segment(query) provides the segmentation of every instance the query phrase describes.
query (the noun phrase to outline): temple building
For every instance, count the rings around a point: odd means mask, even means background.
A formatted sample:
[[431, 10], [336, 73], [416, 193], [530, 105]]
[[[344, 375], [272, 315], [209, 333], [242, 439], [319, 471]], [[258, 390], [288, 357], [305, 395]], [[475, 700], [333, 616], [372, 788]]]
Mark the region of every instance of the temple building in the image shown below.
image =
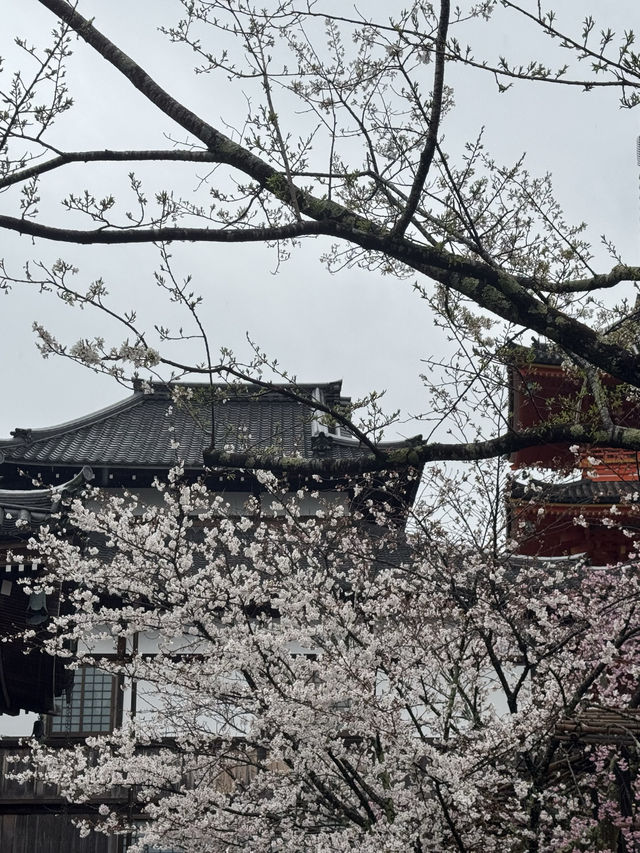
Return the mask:
[[[15, 428], [8, 439], [0, 440], [0, 549], [4, 554], [0, 592], [0, 715], [15, 715], [24, 710], [38, 714], [32, 734], [52, 745], [67, 745], [110, 730], [135, 710], [136, 692], [90, 664], [70, 673], [61, 661], [40, 652], [37, 638], [63, 606], [59, 592], [27, 594], [24, 581], [38, 576], [37, 554], [26, 544], [41, 524], [59, 525], [62, 532], [66, 503], [89, 483], [107, 493], [136, 492], [142, 504], [159, 499], [152, 482], [165, 479], [170, 469], [181, 462], [186, 480], [204, 479], [212, 495], [222, 494], [231, 514], [242, 515], [248, 497], [258, 498], [267, 513], [271, 500], [257, 478], [247, 471], [206, 468], [202, 459], [206, 451], [251, 451], [275, 458], [354, 460], [370, 452], [352, 434], [317, 417], [304, 398], [330, 406], [348, 406], [350, 399], [342, 396], [340, 381], [313, 385], [283, 386], [265, 390], [236, 385], [180, 384], [177, 398], [173, 389], [158, 383], [135, 385], [133, 394], [114, 405], [60, 425], [46, 428]], [[124, 840], [92, 835], [82, 840], [67, 818], [68, 813], [92, 815], [93, 804], [73, 808], [47, 787], [34, 783], [25, 789], [6, 777], [5, 755], [19, 748], [16, 738], [4, 738], [0, 750], [0, 849], [5, 853], [69, 851], [75, 853], [120, 853], [126, 848]], [[301, 500], [300, 515], [314, 515], [322, 501], [354, 502], [354, 494], [345, 478], [326, 476], [312, 481], [317, 497], [307, 494]], [[399, 523], [403, 507], [412, 504], [420, 481], [415, 477], [402, 482], [397, 496]], [[126, 809], [129, 791], [113, 791], [112, 806]], [[307, 477], [295, 474], [288, 479], [292, 492], [305, 485]], [[359, 498], [366, 513], [365, 501], [375, 495], [375, 483]], [[26, 628], [35, 631], [28, 643], [21, 637]], [[101, 654], [120, 654], [122, 649], [101, 649]], [[74, 535], [67, 527], [62, 535]]]
[[[535, 557], [560, 557], [584, 554], [592, 565], [606, 565], [626, 560], [636, 549], [634, 542], [640, 538], [640, 458], [636, 452], [610, 448], [573, 447], [567, 444], [549, 444], [520, 450], [510, 457], [515, 475], [510, 487], [508, 505], [510, 536], [519, 543], [519, 553]], [[516, 431], [559, 420], [593, 424], [600, 427], [597, 408], [588, 386], [578, 372], [565, 362], [557, 350], [538, 343], [530, 349], [520, 351], [510, 366], [510, 422]], [[622, 426], [640, 427], [640, 399], [611, 377], [604, 377], [602, 382], [614, 420]], [[524, 469], [536, 469], [540, 472], [525, 480], [520, 473]]]

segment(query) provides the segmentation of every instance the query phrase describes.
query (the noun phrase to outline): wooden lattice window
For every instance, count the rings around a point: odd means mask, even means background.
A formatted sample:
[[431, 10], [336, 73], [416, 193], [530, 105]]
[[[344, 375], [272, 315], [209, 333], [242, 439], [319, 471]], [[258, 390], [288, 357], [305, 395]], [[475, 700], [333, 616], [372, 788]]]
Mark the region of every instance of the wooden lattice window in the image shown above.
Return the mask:
[[76, 670], [72, 689], [68, 695], [63, 697], [61, 701], [60, 713], [50, 718], [49, 734], [53, 736], [74, 736], [107, 733], [113, 729], [115, 721], [115, 711], [116, 679], [110, 674], [89, 665]]

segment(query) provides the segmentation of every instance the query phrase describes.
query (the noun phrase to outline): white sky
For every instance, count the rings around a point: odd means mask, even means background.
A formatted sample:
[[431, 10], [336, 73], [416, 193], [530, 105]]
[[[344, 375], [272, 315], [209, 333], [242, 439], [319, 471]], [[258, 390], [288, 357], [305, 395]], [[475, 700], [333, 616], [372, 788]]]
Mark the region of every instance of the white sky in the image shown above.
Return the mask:
[[[252, 245], [175, 246], [180, 272], [194, 274], [194, 288], [205, 296], [203, 315], [214, 349], [227, 346], [246, 355], [245, 332], [303, 381], [344, 379], [344, 392], [356, 396], [374, 388], [388, 390], [387, 407], [410, 413], [423, 410], [419, 359], [442, 346], [425, 305], [414, 296], [410, 283], [354, 269], [331, 276], [319, 260], [326, 242], [308, 240], [274, 276], [274, 252]], [[639, 262], [640, 208], [635, 150], [639, 113], [621, 110], [614, 92], [582, 94], [571, 88], [519, 83], [508, 94], [498, 95], [490, 76], [455, 68], [447, 79], [456, 87], [456, 108], [442, 126], [450, 150], [457, 151], [485, 125], [485, 146], [502, 162], [513, 162], [524, 150], [533, 173], [553, 172], [557, 195], [571, 220], [587, 220], [594, 244], [603, 232], [612, 237], [629, 262]], [[34, 347], [31, 323], [38, 319], [65, 341], [109, 332], [100, 317], [66, 308], [50, 297], [18, 289], [0, 299], [0, 355], [3, 367], [3, 406], [0, 410], [0, 437], [15, 427], [47, 426], [92, 411], [125, 396], [127, 392], [108, 378], [98, 377], [73, 364], [53, 359], [43, 361]], [[169, 44], [154, 28], [161, 22], [173, 23], [178, 13], [172, 0], [83, 0], [79, 8], [164, 85], [214, 124], [234, 110], [239, 92], [211, 87], [211, 78], [191, 76], [191, 54]], [[57, 142], [65, 148], [162, 147], [164, 131], [173, 129], [83, 44], [77, 44], [68, 75], [77, 105], [55, 131]], [[164, 322], [170, 309], [160, 303], [152, 283], [156, 252], [151, 247], [67, 247], [3, 233], [0, 252], [16, 270], [25, 260], [65, 258], [80, 267], [79, 282], [103, 276], [119, 307], [136, 306], [149, 322]], [[42, 222], [65, 224], [65, 214], [53, 201], [66, 191], [89, 188], [98, 195], [109, 193], [118, 167], [73, 166], [42, 179]], [[4, 5], [0, 53], [8, 56], [4, 86], [16, 59], [9, 40], [15, 33], [37, 38], [53, 24], [52, 16], [34, 0], [15, 0]], [[523, 45], [535, 55], [537, 39], [512, 17], [500, 11], [489, 26], [478, 26], [473, 34], [489, 59], [503, 52], [515, 57]], [[636, 0], [619, 0], [614, 4], [561, 0], [561, 21], [580, 20], [589, 9], [606, 9], [600, 20], [617, 28], [633, 26], [638, 19]], [[184, 167], [184, 192], [188, 195], [200, 170]], [[0, 198], [0, 211], [15, 214], [15, 193]], [[162, 187], [163, 167], [155, 172], [147, 191]], [[409, 424], [398, 432], [412, 434], [420, 428]], [[600, 269], [612, 265], [600, 254]], [[138, 175], [152, 173], [136, 165]]]

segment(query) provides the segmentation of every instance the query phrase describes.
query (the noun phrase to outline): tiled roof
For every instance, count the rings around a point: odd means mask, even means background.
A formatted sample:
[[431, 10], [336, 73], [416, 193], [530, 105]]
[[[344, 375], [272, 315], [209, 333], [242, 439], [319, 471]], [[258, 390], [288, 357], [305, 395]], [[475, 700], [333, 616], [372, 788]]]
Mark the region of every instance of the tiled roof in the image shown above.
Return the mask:
[[511, 487], [511, 497], [515, 499], [542, 501], [553, 503], [580, 504], [615, 504], [624, 499], [628, 500], [635, 495], [640, 495], [640, 481], [601, 481], [586, 478], [560, 484], [546, 484], [535, 480], [530, 483], [525, 483], [514, 481]]
[[[166, 386], [154, 383], [145, 390], [136, 390], [130, 397], [107, 408], [61, 425], [43, 429], [15, 429], [11, 439], [0, 440], [0, 462], [28, 465], [95, 466], [168, 468], [183, 459], [186, 468], [200, 468], [203, 464], [203, 450], [211, 445], [211, 396], [207, 384], [180, 384], [192, 397], [175, 404]], [[323, 442], [323, 428], [314, 424], [311, 410], [302, 403], [273, 391], [266, 392], [249, 387], [217, 385], [214, 389], [215, 448], [237, 450], [251, 449], [307, 457], [320, 453], [331, 458], [352, 458], [367, 453], [353, 438], [331, 436], [331, 441]], [[296, 390], [311, 397], [315, 393], [331, 403], [346, 402], [340, 395], [341, 382], [298, 386]]]

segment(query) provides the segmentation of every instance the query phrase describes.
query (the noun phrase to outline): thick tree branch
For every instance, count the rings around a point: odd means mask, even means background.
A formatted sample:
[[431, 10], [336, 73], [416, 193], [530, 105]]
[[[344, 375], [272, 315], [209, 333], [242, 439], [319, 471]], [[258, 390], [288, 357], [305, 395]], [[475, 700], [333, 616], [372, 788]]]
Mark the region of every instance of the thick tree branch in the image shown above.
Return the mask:
[[421, 436], [402, 442], [377, 444], [377, 456], [366, 452], [358, 458], [344, 459], [325, 458], [305, 459], [260, 453], [254, 450], [229, 452], [210, 449], [204, 452], [204, 463], [211, 467], [243, 468], [252, 470], [267, 469], [277, 474], [318, 475], [337, 477], [387, 470], [405, 470], [409, 468], [419, 468], [428, 463], [446, 461], [463, 461], [472, 462], [510, 454], [528, 448], [554, 444], [577, 444], [612, 447], [640, 451], [640, 429], [615, 426], [610, 430], [594, 430], [581, 425], [562, 424], [543, 427], [517, 433], [508, 433], [489, 440], [466, 443], [454, 443], [424, 442]]
[[392, 232], [395, 238], [403, 235], [418, 207], [426, 179], [429, 172], [437, 145], [437, 139], [443, 101], [446, 38], [449, 24], [450, 5], [449, 0], [441, 0], [441, 4], [435, 52], [435, 69], [427, 136], [407, 203]]
[[584, 372], [592, 396], [601, 421], [602, 427], [612, 433], [615, 429], [615, 425], [612, 419], [610, 408], [605, 390], [598, 372], [582, 359], [577, 359], [578, 363]]

